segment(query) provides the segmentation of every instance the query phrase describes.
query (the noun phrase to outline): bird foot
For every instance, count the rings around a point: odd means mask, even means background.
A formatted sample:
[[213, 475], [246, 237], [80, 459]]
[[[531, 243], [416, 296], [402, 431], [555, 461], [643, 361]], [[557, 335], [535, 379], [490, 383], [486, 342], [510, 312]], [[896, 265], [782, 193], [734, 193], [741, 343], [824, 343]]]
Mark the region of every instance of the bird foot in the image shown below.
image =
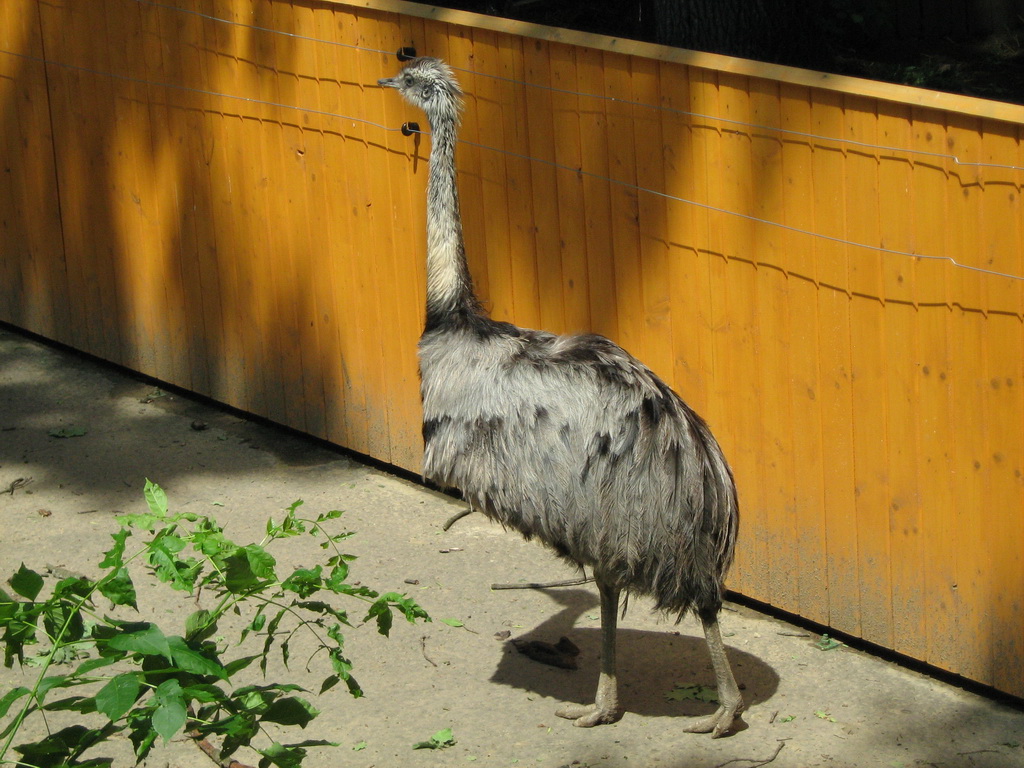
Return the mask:
[[596, 704], [590, 705], [583, 705], [567, 704], [556, 711], [556, 715], [560, 717], [573, 720], [576, 727], [592, 727], [597, 725], [614, 723], [622, 718], [623, 714], [621, 709], [609, 707], [600, 707]]
[[741, 713], [743, 709], [742, 701], [729, 705], [722, 704], [716, 712], [709, 716], [692, 721], [683, 729], [687, 732], [696, 733], [711, 733], [712, 738], [720, 738], [728, 733], [737, 715]]

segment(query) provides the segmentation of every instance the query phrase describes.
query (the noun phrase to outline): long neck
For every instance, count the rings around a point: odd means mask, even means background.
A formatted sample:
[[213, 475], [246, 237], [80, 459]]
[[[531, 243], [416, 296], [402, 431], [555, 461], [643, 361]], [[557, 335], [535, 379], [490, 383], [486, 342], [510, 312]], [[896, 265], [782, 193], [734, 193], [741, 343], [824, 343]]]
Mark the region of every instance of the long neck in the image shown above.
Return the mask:
[[427, 327], [437, 326], [450, 316], [467, 313], [480, 314], [482, 310], [474, 293], [472, 281], [466, 261], [456, 178], [455, 153], [457, 126], [456, 110], [452, 109], [446, 117], [431, 117], [431, 145], [427, 197]]

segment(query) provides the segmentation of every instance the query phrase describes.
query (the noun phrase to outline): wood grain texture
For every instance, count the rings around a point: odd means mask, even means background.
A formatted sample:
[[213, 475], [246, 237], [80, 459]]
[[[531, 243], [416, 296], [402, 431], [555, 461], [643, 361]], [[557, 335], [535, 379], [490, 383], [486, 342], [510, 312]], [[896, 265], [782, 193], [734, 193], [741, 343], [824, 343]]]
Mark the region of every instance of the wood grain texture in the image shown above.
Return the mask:
[[[280, 0], [175, 0], [160, 7], [133, 0], [12, 0], [0, 6], [0, 161], [0, 319], [399, 467], [418, 472], [421, 452], [416, 345], [423, 314], [424, 194], [430, 141], [425, 120], [374, 85], [399, 66], [390, 52], [406, 44], [458, 66], [467, 99], [458, 162], [468, 260], [483, 300], [497, 318], [557, 332], [602, 332], [635, 352], [710, 421], [736, 471], [742, 508], [740, 549], [729, 585], [742, 593], [1018, 696], [1024, 688], [1024, 281], [963, 269], [936, 257], [987, 270], [1024, 276], [1024, 110], [856, 81], [512, 23], [386, 0], [310, 4]], [[419, 121], [423, 133], [404, 137], [398, 128]]]

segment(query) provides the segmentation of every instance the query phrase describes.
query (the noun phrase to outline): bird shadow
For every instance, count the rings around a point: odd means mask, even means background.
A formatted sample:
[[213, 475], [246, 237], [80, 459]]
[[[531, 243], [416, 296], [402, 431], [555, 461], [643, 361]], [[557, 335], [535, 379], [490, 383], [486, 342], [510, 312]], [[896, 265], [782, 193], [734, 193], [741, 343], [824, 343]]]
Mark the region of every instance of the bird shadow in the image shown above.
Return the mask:
[[[669, 717], [698, 717], [714, 712], [717, 704], [692, 700], [675, 701], [666, 697], [676, 684], [701, 684], [715, 689], [715, 679], [703, 633], [698, 628], [695, 635], [682, 634], [671, 624], [662, 631], [639, 630], [620, 627], [617, 636], [617, 658], [620, 701], [626, 711], [646, 716]], [[519, 641], [540, 641], [553, 644], [567, 636], [580, 650], [577, 670], [561, 669], [532, 660], [518, 651], [510, 640], [504, 644], [502, 656], [490, 681], [567, 702], [592, 704], [599, 671], [601, 636], [599, 621], [592, 627], [576, 627], [577, 620], [587, 612], [597, 613], [599, 602], [596, 595], [585, 590], [543, 590], [561, 609], [538, 626], [512, 639]], [[728, 655], [747, 706], [769, 700], [778, 689], [779, 678], [774, 669], [754, 655], [729, 646], [726, 638]]]

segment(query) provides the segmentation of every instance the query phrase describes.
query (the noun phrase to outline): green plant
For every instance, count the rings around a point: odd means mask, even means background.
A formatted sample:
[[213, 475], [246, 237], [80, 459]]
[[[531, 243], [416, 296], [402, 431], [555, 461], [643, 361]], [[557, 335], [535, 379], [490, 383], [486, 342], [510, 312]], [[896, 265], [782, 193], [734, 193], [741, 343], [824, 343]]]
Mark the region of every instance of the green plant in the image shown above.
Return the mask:
[[412, 749], [444, 749], [453, 746], [457, 743], [455, 739], [451, 728], [447, 728], [439, 731], [432, 735], [429, 740], [418, 742], [413, 745]]
[[[354, 698], [363, 695], [344, 650], [343, 627], [352, 627], [348, 613], [319, 598], [342, 595], [368, 604], [363, 622], [373, 621], [381, 634], [388, 636], [396, 612], [411, 622], [431, 619], [413, 600], [395, 592], [383, 594], [348, 580], [351, 557], [337, 546], [353, 533], [329, 534], [323, 524], [342, 515], [334, 510], [311, 519], [298, 516], [301, 500], [291, 504], [280, 521], [268, 520], [264, 539], [259, 544], [237, 545], [211, 517], [188, 513], [170, 514], [163, 489], [148, 481], [144, 490], [149, 512], [120, 516], [121, 526], [99, 566], [104, 572], [97, 580], [75, 575], [60, 579], [42, 600], [43, 576], [23, 566], [7, 582], [21, 600], [0, 589], [0, 627], [5, 665], [34, 663], [40, 668], [32, 688], [18, 686], [0, 696], [0, 721], [14, 709], [0, 733], [0, 764], [42, 767], [111, 765], [110, 757], [83, 757], [87, 751], [125, 730], [139, 762], [149, 754], [159, 736], [165, 741], [184, 731], [206, 750], [216, 749], [206, 739], [212, 735], [221, 739], [220, 761], [246, 746], [260, 753], [259, 766], [300, 766], [309, 747], [332, 745], [320, 739], [281, 744], [272, 737], [265, 725], [304, 727], [319, 714], [298, 685], [277, 682], [231, 686], [232, 679], [256, 661], [264, 675], [275, 643], [287, 668], [295, 635], [301, 630], [311, 636], [314, 649], [306, 661], [307, 671], [315, 658], [326, 658], [329, 671], [319, 687], [321, 695], [342, 681]], [[152, 621], [128, 621], [101, 612], [95, 603], [103, 596], [115, 607], [138, 609], [137, 593], [127, 565], [140, 558], [153, 578], [177, 590], [214, 596], [212, 607], [196, 610], [185, 618], [182, 634], [169, 634]], [[329, 552], [325, 564], [295, 569], [281, 579], [270, 545], [304, 534], [320, 538], [319, 547]], [[61, 710], [80, 713], [85, 721], [51, 733], [36, 741], [13, 745], [28, 717]], [[235, 648], [248, 639], [263, 643], [254, 654], [227, 659], [228, 643], [213, 639], [221, 630], [218, 622], [230, 613], [243, 618]], [[126, 554], [133, 531], [145, 532], [146, 540], [134, 554]], [[25, 648], [39, 644], [44, 650], [26, 660]], [[79, 693], [54, 700], [51, 694], [73, 688]], [[75, 664], [66, 674], [51, 673], [60, 664]], [[13, 747], [21, 756], [17, 762], [6, 758]]]

